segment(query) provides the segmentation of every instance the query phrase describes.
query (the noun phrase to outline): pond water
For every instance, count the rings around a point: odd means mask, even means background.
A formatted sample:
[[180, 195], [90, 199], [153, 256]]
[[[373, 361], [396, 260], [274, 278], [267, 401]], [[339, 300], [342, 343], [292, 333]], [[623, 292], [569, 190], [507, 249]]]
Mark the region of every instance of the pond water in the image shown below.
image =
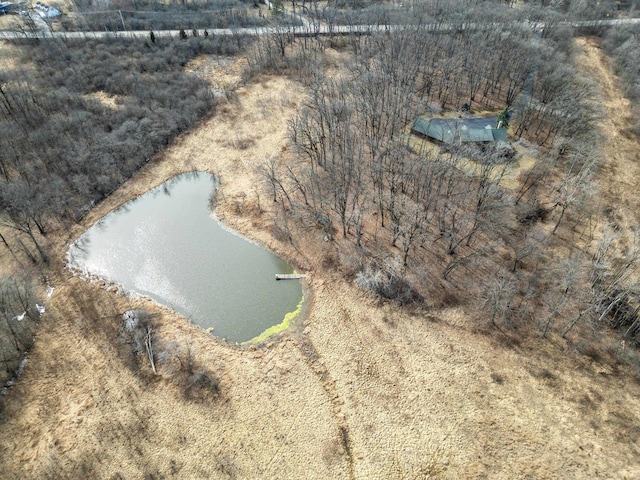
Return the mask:
[[284, 328], [302, 305], [302, 290], [299, 280], [275, 281], [275, 273], [292, 273], [292, 267], [269, 251], [227, 230], [212, 215], [211, 208], [216, 182], [212, 175], [204, 173], [191, 173], [178, 176], [155, 189], [111, 212], [84, 233], [69, 249], [69, 263], [74, 267], [121, 285], [127, 290], [146, 295], [178, 312], [215, 335], [233, 342], [245, 342], [275, 330], [274, 326], [281, 324]]

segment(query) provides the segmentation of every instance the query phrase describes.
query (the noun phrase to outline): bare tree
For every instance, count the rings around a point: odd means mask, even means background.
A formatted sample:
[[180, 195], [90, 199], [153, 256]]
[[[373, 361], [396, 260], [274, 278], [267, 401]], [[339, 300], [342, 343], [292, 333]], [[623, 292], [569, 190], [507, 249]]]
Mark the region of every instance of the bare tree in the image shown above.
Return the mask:
[[485, 284], [481, 288], [480, 298], [485, 311], [489, 312], [491, 323], [496, 327], [503, 323], [510, 315], [512, 305], [511, 304], [515, 294], [515, 290], [513, 285], [514, 279], [500, 274], [497, 278], [490, 280]]
[[540, 324], [542, 330], [541, 337], [546, 338], [550, 331], [554, 321], [558, 316], [562, 316], [566, 308], [575, 296], [576, 290], [580, 284], [581, 276], [583, 272], [583, 261], [577, 253], [568, 258], [556, 263], [549, 265], [549, 271], [545, 273], [544, 278], [548, 278], [552, 283], [543, 290], [542, 295], [542, 299], [547, 309], [547, 314], [541, 319]]
[[16, 375], [24, 353], [33, 345], [35, 327], [40, 315], [36, 305], [37, 301], [31, 280], [25, 275], [16, 275], [10, 278], [3, 279], [0, 283], [0, 351], [5, 369], [4, 375], [0, 375], [0, 381], [5, 381]]
[[602, 321], [609, 312], [632, 295], [635, 280], [638, 272], [640, 256], [640, 250], [635, 241], [632, 247], [623, 255], [617, 254], [615, 246], [619, 236], [609, 227], [601, 236], [588, 268], [588, 281], [590, 289], [584, 299], [578, 315], [563, 328], [562, 336], [566, 338], [569, 333], [576, 325], [596, 312], [598, 313], [598, 321]]
[[583, 204], [585, 199], [592, 194], [594, 187], [592, 180], [593, 173], [599, 162], [599, 156], [590, 146], [576, 145], [565, 154], [566, 160], [561, 166], [564, 170], [561, 180], [554, 189], [555, 197], [555, 201], [554, 208], [559, 208], [559, 214], [551, 234], [555, 234], [569, 208]]

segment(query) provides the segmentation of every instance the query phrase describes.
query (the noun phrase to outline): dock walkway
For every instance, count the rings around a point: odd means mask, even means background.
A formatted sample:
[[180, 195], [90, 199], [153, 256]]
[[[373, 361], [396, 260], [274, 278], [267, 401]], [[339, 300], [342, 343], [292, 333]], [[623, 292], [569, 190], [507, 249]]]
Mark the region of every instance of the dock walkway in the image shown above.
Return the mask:
[[275, 274], [275, 280], [282, 280], [297, 279], [306, 278], [307, 274], [302, 274], [295, 273], [291, 274]]

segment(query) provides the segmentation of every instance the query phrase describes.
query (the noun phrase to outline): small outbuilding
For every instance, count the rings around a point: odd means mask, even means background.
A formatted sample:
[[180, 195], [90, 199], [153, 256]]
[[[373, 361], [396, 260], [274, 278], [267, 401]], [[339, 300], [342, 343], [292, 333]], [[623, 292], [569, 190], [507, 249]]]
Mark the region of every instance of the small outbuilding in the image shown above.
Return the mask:
[[60, 16], [61, 12], [56, 8], [42, 3], [38, 1], [36, 4], [35, 8], [38, 14], [43, 18], [52, 18]]
[[0, 2], [0, 15], [3, 14], [11, 13], [16, 11], [27, 7], [27, 2], [23, 1], [19, 2]]

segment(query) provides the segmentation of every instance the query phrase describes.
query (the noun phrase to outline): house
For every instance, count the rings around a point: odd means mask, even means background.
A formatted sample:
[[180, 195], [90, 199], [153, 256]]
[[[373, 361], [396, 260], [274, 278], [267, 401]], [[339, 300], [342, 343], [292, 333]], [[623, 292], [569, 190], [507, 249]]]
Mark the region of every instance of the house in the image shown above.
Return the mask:
[[483, 118], [471, 118], [467, 119], [455, 118], [436, 118], [426, 119], [421, 117], [415, 120], [411, 128], [412, 135], [413, 134], [438, 144], [443, 144], [457, 146], [470, 143], [475, 144], [493, 144], [498, 148], [509, 147], [508, 136], [506, 128], [495, 128], [497, 121], [497, 117]]

